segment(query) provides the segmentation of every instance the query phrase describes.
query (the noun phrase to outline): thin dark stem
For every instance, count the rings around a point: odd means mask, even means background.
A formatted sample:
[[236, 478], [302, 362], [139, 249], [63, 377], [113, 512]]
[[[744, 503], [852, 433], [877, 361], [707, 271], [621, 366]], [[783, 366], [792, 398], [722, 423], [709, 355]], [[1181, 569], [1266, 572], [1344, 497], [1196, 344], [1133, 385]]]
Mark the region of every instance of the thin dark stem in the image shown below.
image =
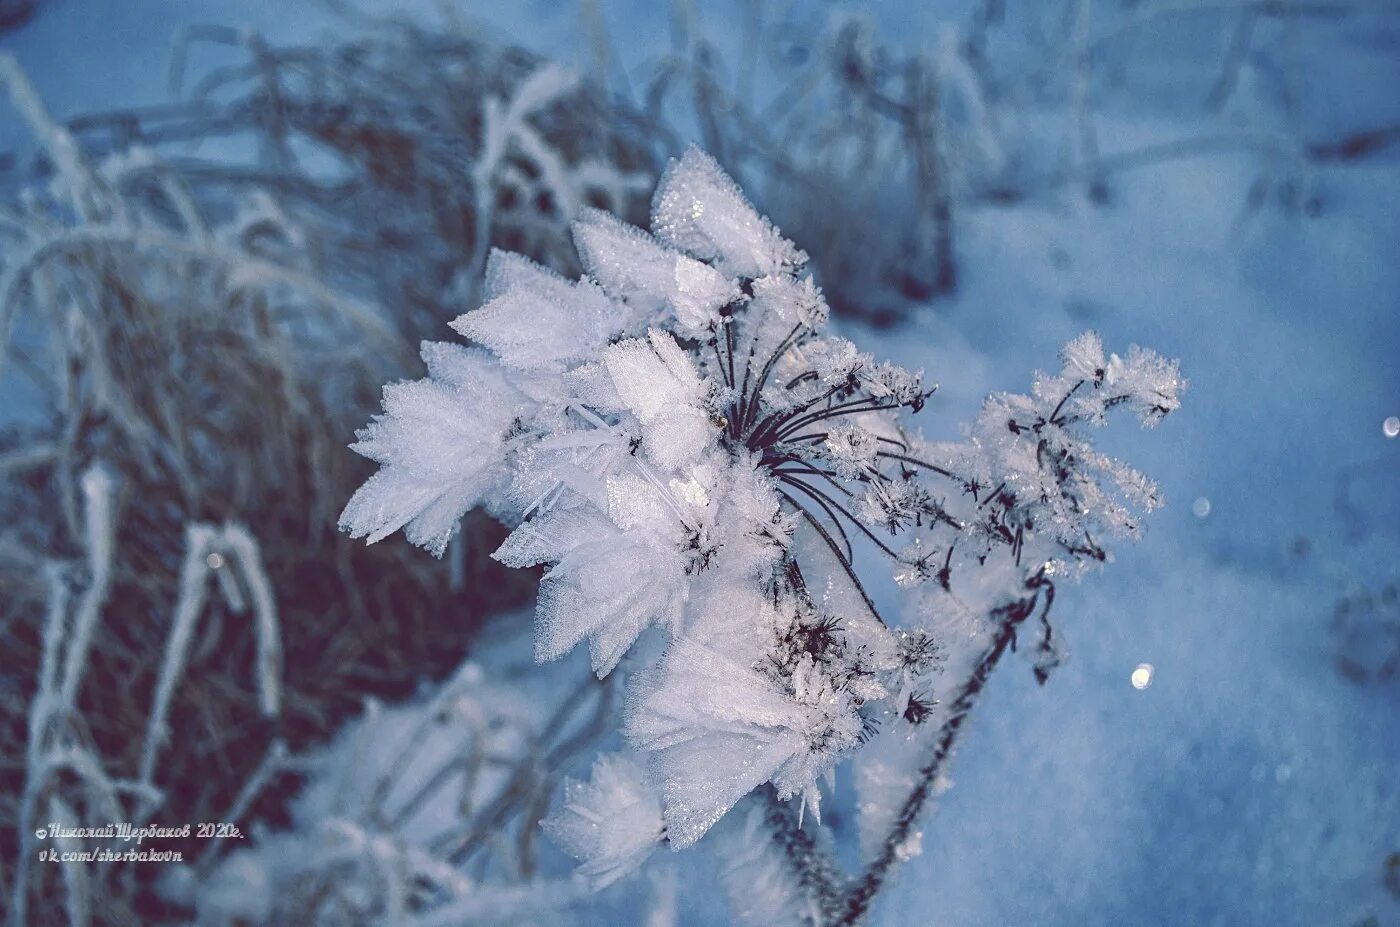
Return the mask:
[[787, 464], [783, 464], [781, 469], [777, 468], [772, 469], [771, 474], [779, 476], [786, 474], [791, 475], [809, 475], [826, 476], [825, 471], [809, 467], [787, 468]]
[[[843, 494], [847, 499], [854, 499], [854, 494], [848, 489], [834, 478], [831, 472], [820, 468], [814, 468], [809, 475], [815, 475], [819, 476], [827, 483], [836, 490]], [[798, 474], [798, 471], [791, 470], [786, 472]]]
[[793, 443], [809, 441], [819, 441], [824, 440], [829, 436], [829, 432], [814, 432], [785, 438], [783, 443]]
[[1006, 484], [1004, 480], [988, 493], [979, 504], [979, 508], [985, 507], [986, 504], [997, 498], [1005, 487]]
[[727, 386], [733, 387], [733, 383], [726, 369], [723, 357], [719, 349], [719, 344], [718, 333], [711, 342], [711, 346], [715, 354], [717, 364], [721, 374], [724, 378]]
[[820, 924], [836, 923], [843, 909], [843, 878], [823, 829], [817, 828], [815, 833], [800, 826], [792, 802], [780, 800], [771, 785], [765, 785], [753, 800], [764, 802], [764, 827], [787, 863], [797, 884], [806, 891], [820, 915]]
[[761, 330], [756, 324], [750, 347], [748, 365], [745, 372], [744, 385], [741, 391], [741, 403], [740, 407], [742, 423], [746, 427], [753, 415], [759, 407], [762, 390], [773, 367], [788, 349], [802, 330], [802, 326], [799, 322], [781, 341], [765, 362], [750, 394], [748, 387]]
[[755, 448], [771, 442], [770, 438], [773, 431], [785, 423], [821, 402], [830, 399], [842, 388], [838, 385], [832, 387], [825, 392], [791, 409], [775, 412], [766, 418], [756, 426], [748, 440], [749, 446]]
[[1037, 577], [1030, 580], [1031, 595], [996, 610], [997, 622], [995, 635], [950, 706], [947, 716], [934, 737], [929, 758], [919, 772], [918, 782], [906, 799], [878, 854], [846, 895], [842, 913], [833, 923], [834, 927], [853, 927], [865, 917], [875, 896], [900, 860], [900, 849], [908, 838], [925, 806], [944, 767], [955, 748], [968, 716], [997, 664], [1014, 643], [1018, 626], [1033, 612], [1044, 578]]
[[728, 383], [731, 387], [735, 385], [736, 381], [734, 366], [734, 356], [735, 350], [733, 330], [732, 317], [725, 319], [725, 339], [728, 364]]
[[909, 447], [905, 442], [878, 435], [875, 435], [876, 439], [881, 442], [900, 448], [904, 452], [908, 453]]
[[836, 542], [820, 523], [804, 508], [792, 502], [790, 497], [786, 498], [823, 539], [855, 588], [862, 598], [869, 612], [883, 626], [888, 626], [864, 588], [849, 561], [846, 560]]
[[1049, 417], [1049, 421], [1053, 424], [1060, 424], [1057, 420], [1060, 413], [1065, 405], [1074, 394], [1083, 386], [1086, 381], [1081, 379], [1073, 386], [1059, 402]]
[[746, 421], [751, 400], [756, 402], [758, 394], [757, 389], [751, 398], [749, 392], [749, 385], [753, 369], [753, 364], [757, 348], [758, 333], [756, 332], [751, 340], [747, 357], [744, 366], [744, 375], [743, 382], [739, 389], [739, 397], [735, 406], [736, 412], [734, 433], [736, 437], [741, 434]]
[[752, 402], [749, 412], [758, 409], [758, 400], [770, 374], [773, 368], [781, 358], [791, 347], [801, 332], [803, 327], [799, 322], [781, 341], [764, 365], [755, 383]]
[[[792, 481], [789, 483], [797, 488], [806, 490], [808, 495], [816, 501], [826, 514], [840, 536], [845, 548], [847, 561], [853, 561], [854, 556], [853, 549], [849, 537], [842, 526], [836, 513], [818, 496], [812, 493], [808, 488], [796, 481]], [[799, 505], [791, 496], [784, 491], [780, 490], [781, 495], [795, 506]]]
[[900, 407], [900, 403], [892, 403], [869, 397], [824, 409], [794, 418], [779, 422], [776, 428], [774, 440], [781, 441], [788, 435], [810, 424], [847, 415], [896, 409]]
[[879, 451], [878, 456], [889, 459], [900, 461], [938, 474], [954, 480], [962, 484], [966, 488], [968, 484], [965, 480], [946, 469], [910, 455], [884, 451]]
[[842, 514], [883, 552], [896, 561], [902, 563], [909, 563], [897, 553], [886, 545], [857, 518], [840, 504], [822, 491], [808, 485], [799, 480], [789, 478], [783, 481], [789, 484], [796, 486], [813, 495], [821, 498], [834, 507]]
[[[1105, 410], [1111, 409], [1129, 401], [1132, 397], [1126, 394], [1122, 394], [1102, 400], [1103, 408]], [[1085, 417], [1081, 415], [1071, 415], [1060, 419], [1056, 424], [1062, 427], [1084, 421]]]

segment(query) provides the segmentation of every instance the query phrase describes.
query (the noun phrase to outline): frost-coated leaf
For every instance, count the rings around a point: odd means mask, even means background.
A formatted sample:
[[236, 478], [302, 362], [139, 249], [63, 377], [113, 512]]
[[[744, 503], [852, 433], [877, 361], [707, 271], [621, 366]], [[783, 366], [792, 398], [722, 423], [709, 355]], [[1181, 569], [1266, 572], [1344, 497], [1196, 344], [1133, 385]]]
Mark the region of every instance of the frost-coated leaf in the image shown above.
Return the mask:
[[709, 155], [692, 145], [678, 161], [672, 161], [660, 183], [653, 200], [652, 227], [658, 239], [703, 261], [712, 261], [725, 272], [739, 277], [760, 278], [793, 270], [804, 262], [807, 256], [782, 237], [775, 226], [756, 212], [738, 187]]
[[656, 681], [633, 702], [626, 724], [627, 737], [636, 749], [649, 753], [663, 789], [668, 837], [675, 846], [687, 846], [695, 841], [744, 795], [770, 778], [806, 746], [804, 731], [809, 725], [809, 714], [754, 671], [697, 642], [681, 638], [668, 652]]
[[410, 541], [441, 556], [460, 518], [504, 475], [500, 449], [522, 398], [486, 352], [444, 343], [424, 343], [422, 355], [429, 368], [429, 378], [384, 387], [384, 412], [358, 434], [352, 449], [382, 466], [351, 499], [341, 516], [339, 526], [353, 537], [366, 537], [371, 544], [404, 527]]
[[582, 211], [574, 226], [574, 238], [586, 271], [609, 294], [663, 324], [672, 321], [680, 331], [693, 336], [699, 336], [719, 324], [719, 309], [739, 298], [740, 294], [732, 279], [706, 264], [666, 247], [641, 230], [627, 225], [609, 214], [590, 209]]
[[694, 365], [669, 334], [653, 329], [646, 340], [632, 339], [615, 344], [604, 350], [603, 361], [621, 404], [635, 415], [641, 424], [644, 445], [650, 457], [662, 468], [670, 470], [696, 459], [715, 437], [716, 429], [704, 407], [705, 387]]
[[552, 511], [520, 525], [493, 556], [512, 567], [553, 564], [542, 579], [536, 617], [536, 659], [557, 660], [590, 636], [594, 669], [600, 677], [609, 674], [625, 651], [647, 627], [655, 623], [678, 627], [686, 597], [685, 560], [672, 547], [640, 532], [626, 533], [599, 512]]
[[611, 299], [592, 281], [569, 281], [519, 255], [493, 251], [487, 269], [487, 292], [493, 295], [483, 306], [459, 317], [451, 323], [452, 329], [494, 351], [506, 365], [523, 369], [552, 368], [592, 357], [614, 337], [630, 330], [634, 319], [626, 306]]
[[581, 861], [579, 872], [587, 878], [595, 889], [601, 889], [639, 868], [662, 838], [664, 828], [659, 798], [645, 780], [645, 768], [624, 754], [606, 754], [595, 760], [589, 781], [566, 781], [563, 805], [542, 823], [549, 836], [565, 850]]

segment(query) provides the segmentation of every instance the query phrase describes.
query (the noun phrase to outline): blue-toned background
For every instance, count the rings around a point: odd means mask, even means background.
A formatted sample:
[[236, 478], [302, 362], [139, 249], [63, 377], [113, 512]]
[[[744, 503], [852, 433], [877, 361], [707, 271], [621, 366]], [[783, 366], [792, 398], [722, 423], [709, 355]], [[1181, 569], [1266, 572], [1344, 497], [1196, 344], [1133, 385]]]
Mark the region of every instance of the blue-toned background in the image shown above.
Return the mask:
[[[866, 348], [927, 372], [941, 387], [925, 415], [928, 430], [952, 432], [988, 391], [1025, 389], [1032, 368], [1054, 366], [1057, 345], [1090, 327], [1117, 351], [1134, 341], [1179, 359], [1191, 385], [1182, 410], [1154, 433], [1114, 430], [1104, 445], [1159, 480], [1168, 504], [1102, 574], [1063, 591], [1055, 604], [1071, 657], [1043, 688], [1019, 659], [998, 672], [951, 771], [956, 784], [924, 826], [923, 850], [878, 909], [886, 925], [1400, 925], [1400, 496], [1400, 439], [1387, 438], [1382, 423], [1400, 408], [1400, 11], [1367, 3], [1162, 4], [1098, 2], [1084, 12], [1095, 35], [1129, 19], [1135, 24], [1102, 54], [1119, 75], [1095, 92], [1098, 155], [1110, 164], [1100, 196], [1078, 183], [1049, 183], [1012, 203], [967, 196], [956, 212], [957, 291], [921, 301], [893, 328], [842, 322]], [[337, 27], [338, 17], [317, 3], [256, 0], [42, 0], [29, 22], [1, 35], [57, 117], [165, 98], [169, 40], [181, 23], [248, 23], [275, 41], [308, 40]], [[469, 30], [584, 66], [593, 54], [575, 4], [461, 4]], [[946, 23], [965, 28], [978, 4], [810, 4], [802, 16], [866, 16], [879, 42], [904, 51], [935, 45]], [[643, 72], [673, 41], [669, 5], [627, 0], [599, 3], [621, 74]], [[1072, 115], [1029, 97], [1006, 106], [1025, 152], [1051, 166], [1076, 143]], [[1044, 51], [1030, 24], [1059, 18], [1010, 2], [986, 49], [992, 66], [1014, 71]], [[739, 54], [739, 23], [759, 4], [694, 3], [695, 26], [725, 53]], [[1261, 13], [1236, 83], [1223, 105], [1207, 104], [1244, 8]], [[28, 144], [14, 114], [0, 107], [0, 149]], [[681, 924], [717, 916], [687, 894]], [[1154, 667], [1150, 687], [1135, 690], [1129, 675], [1142, 662]], [[0, 415], [23, 416], [19, 393], [0, 399]], [[1372, 141], [1357, 152], [1328, 148], [1361, 137]], [[753, 80], [759, 97], [776, 87], [762, 71]]]

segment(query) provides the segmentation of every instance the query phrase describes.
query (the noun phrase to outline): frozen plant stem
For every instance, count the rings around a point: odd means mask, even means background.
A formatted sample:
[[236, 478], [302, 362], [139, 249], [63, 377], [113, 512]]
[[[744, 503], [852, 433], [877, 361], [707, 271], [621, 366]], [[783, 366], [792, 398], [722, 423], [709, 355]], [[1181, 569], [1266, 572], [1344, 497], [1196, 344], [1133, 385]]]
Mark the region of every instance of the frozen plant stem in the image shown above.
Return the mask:
[[[1001, 610], [992, 641], [975, 666], [970, 676], [958, 690], [946, 718], [935, 734], [927, 760], [919, 771], [917, 783], [904, 802], [893, 826], [881, 844], [878, 856], [870, 863], [845, 896], [842, 913], [833, 923], [845, 927], [860, 923], [869, 910], [871, 903], [900, 861], [900, 848], [907, 841], [956, 746], [966, 720], [997, 664], [1014, 645], [1017, 629], [1034, 610], [1038, 597], [1033, 595]], [[1054, 593], [1047, 591], [1046, 598], [1052, 598]]]
[[927, 760], [919, 770], [916, 785], [907, 796], [887, 836], [881, 841], [879, 852], [858, 877], [846, 884], [828, 851], [818, 845], [809, 832], [800, 825], [789, 804], [778, 800], [771, 790], [764, 790], [763, 797], [767, 804], [763, 822], [794, 872], [794, 880], [808, 891], [821, 918], [818, 927], [853, 927], [863, 921], [876, 897], [902, 860], [899, 851], [910, 837], [956, 747], [966, 721], [996, 666], [1015, 645], [1018, 627], [1033, 613], [1043, 597], [1046, 611], [1054, 589], [1040, 576], [1031, 582], [1045, 589], [1043, 596], [1038, 591], [999, 610], [995, 618], [996, 631], [965, 682], [958, 688], [944, 721], [928, 740]]
[[770, 787], [761, 791], [764, 824], [792, 871], [792, 878], [808, 897], [812, 909], [819, 912], [828, 923], [837, 923], [844, 909], [843, 879], [830, 850], [814, 837], [812, 830], [804, 828], [790, 802], [781, 801]]

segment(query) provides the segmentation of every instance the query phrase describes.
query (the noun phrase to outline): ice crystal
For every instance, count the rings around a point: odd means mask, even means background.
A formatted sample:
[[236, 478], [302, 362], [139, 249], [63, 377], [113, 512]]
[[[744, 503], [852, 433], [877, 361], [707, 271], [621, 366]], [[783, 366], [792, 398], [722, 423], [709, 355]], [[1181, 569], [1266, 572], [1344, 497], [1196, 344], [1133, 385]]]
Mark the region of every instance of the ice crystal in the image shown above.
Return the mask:
[[557, 844], [582, 861], [579, 872], [599, 888], [605, 887], [639, 866], [664, 836], [661, 811], [656, 795], [645, 785], [645, 770], [626, 756], [613, 754], [598, 757], [588, 782], [567, 781], [563, 806], [542, 824]]

